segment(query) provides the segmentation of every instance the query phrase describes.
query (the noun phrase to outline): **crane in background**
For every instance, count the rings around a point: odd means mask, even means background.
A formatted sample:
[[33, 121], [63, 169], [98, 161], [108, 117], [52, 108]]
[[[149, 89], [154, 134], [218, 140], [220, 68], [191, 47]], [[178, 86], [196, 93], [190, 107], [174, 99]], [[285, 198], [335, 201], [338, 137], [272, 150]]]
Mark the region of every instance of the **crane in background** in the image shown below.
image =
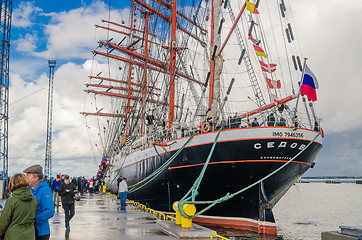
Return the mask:
[[[0, 186], [0, 192], [6, 191], [8, 183], [8, 121], [9, 99], [9, 68], [10, 46], [11, 16], [12, 18], [12, 0], [1, 0], [0, 13], [0, 159], [3, 165], [1, 175], [3, 186]], [[0, 198], [3, 198], [2, 193]]]
[[53, 93], [54, 73], [54, 69], [56, 64], [56, 60], [48, 60], [49, 68], [49, 79], [48, 100], [48, 104], [47, 125], [47, 132], [46, 147], [45, 164], [44, 175], [48, 176], [50, 180], [51, 179], [52, 169], [52, 121], [53, 101]]

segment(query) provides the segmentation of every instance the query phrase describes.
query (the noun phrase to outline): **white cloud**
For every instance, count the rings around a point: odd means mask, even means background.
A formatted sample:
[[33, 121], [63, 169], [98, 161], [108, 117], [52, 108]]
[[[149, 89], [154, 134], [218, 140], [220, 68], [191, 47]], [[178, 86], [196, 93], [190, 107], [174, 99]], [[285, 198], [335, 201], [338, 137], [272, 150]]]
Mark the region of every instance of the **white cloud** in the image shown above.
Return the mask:
[[18, 8], [13, 10], [12, 19], [12, 27], [15, 27], [24, 28], [32, 26], [35, 23], [31, 22], [34, 20], [35, 16], [37, 13], [42, 11], [43, 10], [39, 8], [34, 6], [32, 2], [21, 2]]
[[36, 48], [36, 44], [38, 40], [37, 36], [30, 34], [26, 34], [25, 37], [14, 40], [13, 43], [15, 46], [15, 50], [21, 52], [33, 52]]
[[341, 132], [353, 129], [361, 129], [360, 119], [362, 119], [362, 111], [358, 111], [360, 108], [359, 103], [362, 102], [362, 86], [361, 77], [359, 71], [361, 65], [359, 58], [362, 53], [362, 49], [358, 47], [362, 34], [362, 30], [358, 25], [362, 20], [362, 3], [351, 0], [346, 0], [343, 5], [338, 1], [319, 1], [307, 0], [309, 1], [298, 2], [294, 9], [294, 15], [298, 28], [298, 33], [305, 56], [309, 58], [308, 63], [318, 78], [320, 87], [317, 91], [318, 101], [316, 102], [317, 114], [323, 117], [322, 127], [329, 132]]
[[[69, 174], [74, 175], [80, 174], [91, 176], [96, 172], [97, 166], [93, 159], [92, 150], [89, 141], [88, 134], [83, 117], [79, 113], [84, 107], [84, 94], [81, 93], [84, 86], [84, 82], [89, 74], [82, 66], [70, 62], [60, 66], [56, 69], [54, 80], [53, 125], [52, 150], [53, 173], [59, 172], [67, 170]], [[9, 133], [9, 151], [10, 173], [22, 171], [25, 166], [38, 163], [44, 166], [47, 118], [48, 78], [45, 72], [32, 82], [26, 82], [18, 74], [12, 73], [11, 78], [12, 85], [10, 91], [11, 103], [40, 89], [45, 88], [37, 93], [15, 103], [10, 106]], [[99, 154], [96, 148], [94, 154]]]
[[[33, 55], [44, 58], [69, 59], [76, 58], [89, 58], [91, 54], [91, 50], [95, 48], [97, 45], [96, 41], [107, 37], [105, 30], [96, 31], [94, 25], [101, 22], [101, 19], [108, 19], [108, 7], [102, 2], [95, 2], [89, 6], [71, 10], [68, 12], [64, 12], [48, 14], [49, 17], [51, 17], [50, 24], [46, 25], [44, 34], [47, 39], [47, 50], [40, 52], [34, 52]], [[122, 19], [121, 15], [126, 16], [127, 11], [112, 10], [111, 15], [113, 19]]]

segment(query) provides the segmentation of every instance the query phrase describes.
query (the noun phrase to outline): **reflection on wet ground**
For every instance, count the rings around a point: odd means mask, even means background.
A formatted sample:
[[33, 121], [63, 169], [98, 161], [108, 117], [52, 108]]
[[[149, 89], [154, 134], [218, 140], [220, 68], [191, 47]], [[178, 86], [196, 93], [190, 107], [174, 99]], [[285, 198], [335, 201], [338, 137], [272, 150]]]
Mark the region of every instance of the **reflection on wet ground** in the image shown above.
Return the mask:
[[136, 239], [159, 240], [170, 240], [175, 238], [165, 235], [162, 231], [156, 224], [156, 220], [148, 213], [136, 211], [133, 206], [121, 207], [118, 201], [114, 198], [110, 196], [101, 194], [84, 194], [79, 202], [76, 202], [75, 209], [75, 215], [70, 222], [71, 231], [67, 236], [64, 223], [64, 212], [62, 208], [59, 209], [59, 213], [55, 213], [54, 217], [50, 219], [51, 235], [52, 240], [68, 239], [77, 240], [85, 239], [89, 240], [96, 239], [108, 240], [113, 239], [132, 240]]
[[276, 236], [260, 235], [257, 233], [245, 230], [233, 229], [229, 228], [217, 227], [207, 226], [211, 229], [217, 231], [217, 233], [232, 240], [283, 240], [282, 236]]
[[[102, 194], [84, 194], [81, 200], [75, 203], [75, 215], [70, 223], [71, 230], [69, 234], [66, 234], [64, 222], [64, 211], [60, 206], [59, 213], [55, 213], [54, 217], [50, 219], [51, 235], [51, 240], [58, 240], [62, 239], [77, 240], [87, 239], [88, 240], [97, 239], [108, 240], [112, 239], [133, 240], [137, 239], [158, 240], [170, 240], [175, 238], [164, 234], [160, 228], [156, 225], [156, 221], [150, 213], [141, 212], [131, 205], [125, 207], [121, 207], [118, 200], [108, 195]], [[283, 237], [263, 236], [247, 231], [213, 227], [208, 227], [214, 230], [219, 234], [232, 240], [279, 240]], [[294, 224], [302, 225], [315, 224], [312, 222], [297, 222]]]

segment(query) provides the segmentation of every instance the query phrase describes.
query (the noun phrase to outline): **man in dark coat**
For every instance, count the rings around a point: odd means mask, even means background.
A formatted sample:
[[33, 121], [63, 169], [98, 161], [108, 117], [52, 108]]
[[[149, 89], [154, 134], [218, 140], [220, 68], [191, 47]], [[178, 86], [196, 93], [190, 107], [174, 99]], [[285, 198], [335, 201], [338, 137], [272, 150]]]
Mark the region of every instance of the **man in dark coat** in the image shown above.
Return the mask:
[[73, 177], [71, 182], [76, 186], [77, 189], [77, 181], [76, 177]]
[[[117, 180], [117, 190], [119, 187], [120, 182], [124, 181], [123, 180], [122, 176], [120, 176]], [[118, 190], [117, 193], [118, 191], [117, 198], [120, 199], [120, 195]]]
[[252, 127], [259, 127], [260, 126], [257, 120], [257, 118], [254, 118], [254, 121], [252, 123]]
[[65, 212], [65, 223], [66, 231], [68, 234], [70, 230], [70, 226], [69, 223], [75, 213], [74, 204], [74, 198], [75, 194], [74, 191], [77, 187], [72, 183], [70, 183], [69, 176], [65, 174], [64, 179], [64, 183], [59, 187], [58, 192], [61, 197], [63, 207]]
[[82, 181], [81, 176], [79, 176], [77, 180], [77, 183], [78, 191], [81, 192], [81, 179]]
[[280, 123], [279, 126], [286, 126], [286, 121], [281, 115], [280, 119]]
[[86, 181], [84, 177], [82, 177], [81, 180], [81, 188], [80, 191], [82, 195], [86, 190]]
[[274, 126], [275, 124], [275, 118], [272, 112], [267, 118], [268, 126]]

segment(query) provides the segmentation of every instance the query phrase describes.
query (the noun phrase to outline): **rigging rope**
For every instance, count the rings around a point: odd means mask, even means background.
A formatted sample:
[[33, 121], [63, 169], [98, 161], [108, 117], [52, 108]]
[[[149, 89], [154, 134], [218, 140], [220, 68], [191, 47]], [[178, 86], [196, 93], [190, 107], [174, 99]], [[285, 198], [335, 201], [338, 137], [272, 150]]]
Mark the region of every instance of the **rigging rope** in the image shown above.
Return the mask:
[[[293, 77], [291, 69], [292, 69], [290, 62], [290, 59], [288, 54], [288, 50], [287, 48], [285, 31], [283, 31], [283, 19], [280, 11], [278, 11], [280, 26], [280, 28], [283, 38], [282, 37], [283, 41], [284, 47], [287, 60], [288, 68], [290, 79], [291, 86], [293, 94], [295, 94], [295, 91], [293, 83]], [[292, 56], [293, 55], [292, 50], [294, 49], [291, 49], [291, 53], [290, 56]], [[287, 16], [286, 14], [286, 18], [288, 18]]]
[[[96, 167], [98, 167], [98, 166], [95, 155], [93, 147], [93, 142], [92, 144], [91, 138], [90, 127], [88, 125], [87, 118], [88, 117], [84, 116], [84, 120], [86, 124], [87, 133], [89, 142], [90, 144], [93, 157], [94, 161]], [[103, 154], [102, 153], [102, 152], [98, 149], [99, 153]], [[98, 146], [96, 147], [98, 148]]]
[[[193, 190], [193, 186], [186, 195], [180, 200], [178, 205], [178, 209], [182, 217], [190, 219], [192, 219], [203, 213], [217, 204], [228, 200], [253, 187], [258, 184], [267, 179], [273, 175], [278, 172], [291, 162], [307, 149], [309, 148], [309, 147], [315, 140], [320, 134], [319, 131], [318, 133], [314, 139], [304, 148], [292, 158], [287, 162], [280, 167], [261, 179], [250, 185], [232, 194], [228, 193], [225, 196], [215, 200], [211, 201], [194, 201], [193, 196], [185, 199], [185, 198], [191, 191], [197, 193], [197, 189]], [[188, 216], [183, 212], [182, 207], [184, 203], [195, 204], [211, 204], [192, 216]], [[216, 137], [213, 147], [216, 145], [217, 138]], [[212, 154], [213, 149], [211, 149], [209, 156], [210, 158], [210, 154]], [[194, 182], [198, 181], [199, 177], [198, 179]], [[192, 199], [192, 201], [189, 200]]]
[[[220, 129], [216, 136], [213, 144], [207, 159], [199, 176], [195, 181], [192, 187], [191, 188], [179, 202], [179, 203], [178, 207], [180, 212], [182, 211], [181, 208], [184, 203], [185, 202], [189, 199], [192, 199], [192, 201], [195, 201], [195, 197], [198, 195], [198, 191], [197, 191], [201, 183], [201, 181], [203, 177], [210, 160], [213, 152], [215, 148], [217, 141], [221, 132], [222, 128], [220, 128]], [[186, 197], [191, 193], [192, 194], [190, 197]]]
[[[280, 69], [281, 78], [283, 83], [285, 94], [286, 97], [287, 95], [286, 85], [285, 83], [286, 81], [284, 77], [283, 70], [281, 62], [281, 57], [280, 57], [277, 43], [278, 41], [276, 40], [275, 31], [274, 32], [272, 25], [273, 27], [273, 22], [271, 16], [269, 5], [267, 1], [266, 0], [266, 4], [268, 12], [270, 27], [272, 30], [274, 42], [275, 47], [278, 61], [278, 63], [280, 67], [279, 69]], [[274, 73], [275, 75], [276, 77], [276, 73]], [[277, 77], [276, 78], [277, 80]]]
[[170, 158], [164, 163], [155, 171], [147, 177], [141, 181], [129, 187], [129, 193], [132, 193], [140, 189], [146, 185], [154, 179], [164, 171], [179, 154], [185, 147], [193, 138], [195, 134], [196, 133], [193, 133], [182, 147]]
[[[301, 56], [304, 56], [302, 51], [298, 35], [298, 33], [295, 29], [294, 31], [295, 35], [297, 39], [297, 42]], [[293, 11], [292, 6], [288, 0], [287, 2], [289, 6], [287, 6], [291, 9], [290, 14], [291, 12], [291, 16], [293, 23], [293, 25], [296, 26], [294, 19]]]

